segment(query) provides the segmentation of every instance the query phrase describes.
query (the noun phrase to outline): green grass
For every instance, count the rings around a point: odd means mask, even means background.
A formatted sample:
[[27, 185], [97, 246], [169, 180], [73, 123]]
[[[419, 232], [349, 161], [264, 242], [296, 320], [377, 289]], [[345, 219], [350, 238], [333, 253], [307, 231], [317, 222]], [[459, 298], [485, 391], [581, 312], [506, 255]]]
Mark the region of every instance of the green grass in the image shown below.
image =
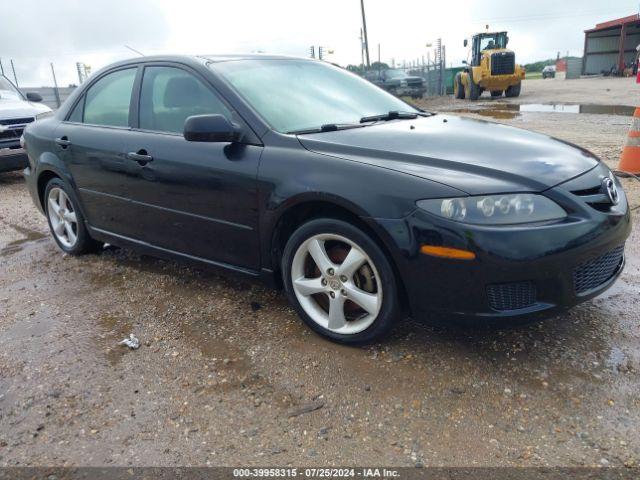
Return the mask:
[[542, 79], [542, 72], [526, 72], [525, 77], [525, 79], [529, 80], [532, 79]]

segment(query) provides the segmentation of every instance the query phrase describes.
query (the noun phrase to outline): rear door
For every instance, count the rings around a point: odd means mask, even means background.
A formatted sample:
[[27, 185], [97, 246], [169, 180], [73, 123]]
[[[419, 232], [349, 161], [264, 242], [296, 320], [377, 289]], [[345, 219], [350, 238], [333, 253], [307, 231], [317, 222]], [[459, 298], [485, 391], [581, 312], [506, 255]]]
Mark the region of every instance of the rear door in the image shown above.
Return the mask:
[[67, 120], [61, 123], [56, 131], [56, 141], [60, 155], [65, 161], [72, 175], [88, 220], [92, 227], [125, 236], [133, 236], [138, 226], [139, 220], [127, 206], [127, 184], [122, 180], [130, 174], [131, 166], [124, 158], [124, 136], [130, 129], [130, 117], [133, 88], [138, 70], [138, 66], [129, 66], [107, 72], [95, 80], [76, 104]]

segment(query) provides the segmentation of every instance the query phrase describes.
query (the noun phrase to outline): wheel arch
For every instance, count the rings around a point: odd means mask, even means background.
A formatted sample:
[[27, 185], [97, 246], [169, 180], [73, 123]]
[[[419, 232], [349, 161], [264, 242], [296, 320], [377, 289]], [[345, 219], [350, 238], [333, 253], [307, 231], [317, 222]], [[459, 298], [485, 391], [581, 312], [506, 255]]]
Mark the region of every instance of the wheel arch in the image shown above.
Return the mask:
[[46, 210], [44, 200], [45, 190], [47, 185], [52, 179], [57, 178], [61, 179], [60, 175], [52, 170], [46, 169], [39, 174], [37, 180], [37, 188], [38, 198], [40, 205], [45, 212]]
[[380, 248], [390, 263], [395, 275], [398, 287], [398, 294], [402, 307], [408, 310], [409, 304], [403, 278], [400, 274], [397, 264], [391, 250], [393, 241], [383, 229], [377, 226], [374, 219], [365, 215], [359, 208], [341, 199], [308, 197], [284, 208], [273, 223], [273, 227], [268, 234], [270, 260], [275, 283], [278, 287], [282, 287], [282, 281], [281, 260], [287, 241], [295, 230], [308, 221], [320, 218], [330, 218], [345, 221], [359, 228], [371, 238]]
[[[72, 177], [66, 168], [64, 162], [54, 154], [46, 152], [39, 157], [37, 166], [36, 187], [39, 202], [44, 211], [45, 207], [44, 202], [44, 195], [47, 183], [53, 178], [58, 178], [65, 183], [72, 192], [77, 198], [75, 183]], [[77, 199], [80, 208], [84, 216], [84, 209], [81, 201]]]

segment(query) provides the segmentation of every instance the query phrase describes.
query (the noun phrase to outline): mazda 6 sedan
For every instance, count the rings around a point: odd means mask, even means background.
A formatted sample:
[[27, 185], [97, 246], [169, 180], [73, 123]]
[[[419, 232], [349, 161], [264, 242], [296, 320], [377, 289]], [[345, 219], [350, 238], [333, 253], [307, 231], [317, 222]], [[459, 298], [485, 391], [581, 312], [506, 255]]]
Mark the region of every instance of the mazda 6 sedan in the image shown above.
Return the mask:
[[98, 72], [77, 90], [54, 115], [29, 125], [23, 136], [30, 163], [25, 174], [33, 200], [46, 216], [54, 239], [63, 251], [74, 255], [95, 251], [105, 243], [140, 249], [146, 253], [258, 277], [283, 288], [302, 321], [317, 332], [342, 343], [364, 343], [380, 337], [407, 314], [415, 318], [462, 316], [476, 320], [545, 316], [578, 304], [610, 288], [624, 267], [624, 243], [630, 232], [630, 211], [620, 183], [597, 157], [582, 148], [543, 135], [493, 123], [418, 110], [354, 74], [320, 61], [271, 56], [248, 55], [217, 57], [146, 57], [117, 63]]

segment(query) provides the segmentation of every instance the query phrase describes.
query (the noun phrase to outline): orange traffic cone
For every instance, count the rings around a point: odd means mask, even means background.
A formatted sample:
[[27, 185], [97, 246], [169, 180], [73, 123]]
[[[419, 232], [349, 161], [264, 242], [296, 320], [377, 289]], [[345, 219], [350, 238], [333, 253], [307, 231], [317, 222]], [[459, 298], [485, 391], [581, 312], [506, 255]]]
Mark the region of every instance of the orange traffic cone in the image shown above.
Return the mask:
[[619, 170], [635, 174], [640, 174], [640, 107], [635, 109], [633, 117], [633, 122], [627, 137], [618, 168]]

